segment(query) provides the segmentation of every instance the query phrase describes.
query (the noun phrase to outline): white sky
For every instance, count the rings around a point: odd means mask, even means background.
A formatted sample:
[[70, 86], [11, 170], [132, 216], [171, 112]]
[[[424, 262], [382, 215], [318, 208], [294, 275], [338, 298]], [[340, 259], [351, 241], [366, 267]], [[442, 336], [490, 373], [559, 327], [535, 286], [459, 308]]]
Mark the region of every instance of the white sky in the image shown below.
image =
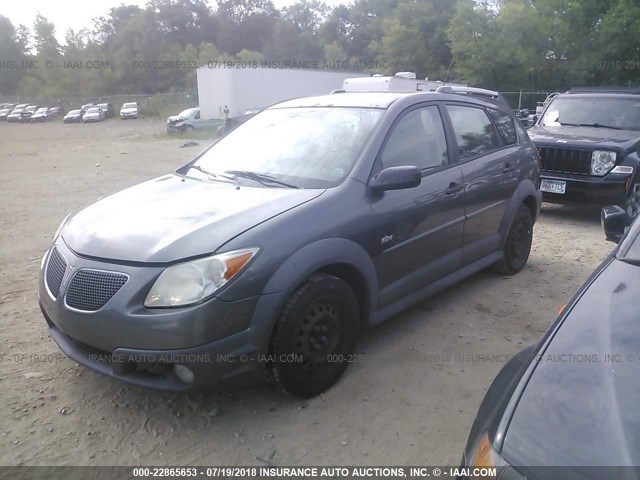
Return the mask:
[[[83, 28], [92, 28], [92, 19], [101, 16], [106, 16], [111, 8], [123, 4], [128, 5], [132, 4], [144, 6], [148, 0], [19, 0], [0, 0], [0, 14], [9, 18], [16, 28], [20, 23], [32, 28], [35, 17], [38, 12], [45, 16], [49, 21], [53, 22], [56, 28], [56, 36], [60, 42], [64, 44], [64, 39], [67, 29], [72, 28], [77, 31]], [[291, 4], [296, 0], [272, 0], [278, 9]], [[327, 4], [332, 6], [351, 3], [351, 0], [323, 0]], [[208, 0], [210, 4], [215, 5], [211, 0]]]

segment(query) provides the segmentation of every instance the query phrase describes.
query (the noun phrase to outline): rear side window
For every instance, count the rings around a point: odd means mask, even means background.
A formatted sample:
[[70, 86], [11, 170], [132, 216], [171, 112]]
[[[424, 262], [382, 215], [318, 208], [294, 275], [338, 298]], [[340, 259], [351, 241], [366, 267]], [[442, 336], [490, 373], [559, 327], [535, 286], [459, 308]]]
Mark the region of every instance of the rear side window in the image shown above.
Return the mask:
[[494, 122], [504, 145], [513, 145], [517, 143], [517, 139], [516, 128], [512, 119], [512, 118], [502, 112], [492, 109], [488, 109], [489, 115]]
[[448, 164], [448, 157], [446, 139], [440, 114], [436, 105], [413, 110], [403, 116], [395, 126], [382, 152], [381, 157], [383, 168], [395, 166], [415, 166], [421, 169], [436, 168]]
[[487, 153], [498, 148], [499, 144], [497, 138], [493, 125], [484, 110], [479, 108], [453, 105], [447, 105], [447, 109], [453, 128], [460, 158], [462, 160]]

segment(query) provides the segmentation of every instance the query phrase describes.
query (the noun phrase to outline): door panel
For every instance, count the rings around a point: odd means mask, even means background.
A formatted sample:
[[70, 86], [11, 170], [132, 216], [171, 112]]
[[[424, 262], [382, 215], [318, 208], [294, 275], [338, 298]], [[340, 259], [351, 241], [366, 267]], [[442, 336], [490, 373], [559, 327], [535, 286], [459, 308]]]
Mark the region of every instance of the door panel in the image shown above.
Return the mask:
[[461, 166], [466, 187], [465, 198], [465, 212], [467, 219], [465, 225], [463, 248], [463, 264], [468, 264], [498, 250], [501, 244], [499, 228], [506, 209], [508, 200], [515, 190], [518, 183], [513, 181], [515, 177], [513, 161], [510, 154], [504, 149], [465, 163]]
[[415, 188], [385, 192], [372, 200], [372, 208], [374, 215], [377, 249], [374, 257], [380, 290], [379, 306], [383, 307], [461, 267], [464, 220], [464, 188], [461, 167], [449, 164], [449, 151], [439, 108], [433, 104], [412, 109], [400, 116], [382, 147], [379, 158], [383, 168], [405, 165], [413, 165], [423, 170], [422, 184]]
[[506, 142], [516, 141], [514, 125], [510, 130], [508, 123], [511, 119], [496, 110], [490, 109], [493, 120], [500, 122], [497, 131], [487, 111], [478, 106], [460, 105], [447, 105], [446, 109], [454, 134], [465, 186], [465, 217], [462, 264], [467, 265], [499, 250], [501, 245], [501, 238], [499, 228], [506, 210], [507, 204], [518, 184], [517, 178], [519, 149], [518, 145], [504, 146]]
[[386, 192], [383, 197], [372, 205], [376, 225], [379, 252], [376, 256], [375, 262], [380, 290], [379, 306], [382, 307], [460, 268], [461, 264], [463, 230], [464, 226], [464, 205], [463, 188], [448, 194], [447, 190], [455, 190], [456, 185], [462, 186], [462, 173], [460, 167], [454, 166], [444, 170], [424, 177], [420, 186], [414, 189]]

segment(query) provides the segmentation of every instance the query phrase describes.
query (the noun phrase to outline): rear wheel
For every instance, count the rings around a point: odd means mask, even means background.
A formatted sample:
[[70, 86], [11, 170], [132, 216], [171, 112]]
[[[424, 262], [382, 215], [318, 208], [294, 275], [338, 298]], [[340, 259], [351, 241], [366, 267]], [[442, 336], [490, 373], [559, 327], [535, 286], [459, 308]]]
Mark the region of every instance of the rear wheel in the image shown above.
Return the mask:
[[495, 269], [498, 273], [512, 275], [521, 271], [525, 266], [529, 256], [533, 237], [533, 219], [529, 208], [525, 205], [520, 205], [510, 227], [505, 244], [503, 248], [503, 259], [495, 265]]
[[309, 398], [324, 392], [338, 380], [348, 366], [348, 357], [354, 350], [358, 334], [359, 316], [357, 299], [351, 288], [341, 279], [325, 274], [315, 274], [291, 295], [279, 316], [271, 342], [271, 361], [269, 365], [269, 372], [272, 379], [281, 389], [294, 396]]

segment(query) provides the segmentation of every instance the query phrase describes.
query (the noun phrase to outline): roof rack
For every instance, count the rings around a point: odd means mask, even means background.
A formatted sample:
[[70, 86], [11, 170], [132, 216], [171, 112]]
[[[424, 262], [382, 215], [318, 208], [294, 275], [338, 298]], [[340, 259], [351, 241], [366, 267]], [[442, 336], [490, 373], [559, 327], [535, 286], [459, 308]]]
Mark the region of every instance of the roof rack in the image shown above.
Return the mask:
[[640, 94], [640, 87], [631, 87], [609, 86], [605, 86], [601, 87], [573, 87], [565, 93], [571, 94], [592, 93], [607, 93], [630, 94]]
[[455, 94], [461, 94], [484, 97], [487, 97], [504, 105], [509, 106], [506, 100], [499, 92], [491, 90], [474, 87], [458, 86], [448, 86], [441, 86], [436, 89], [436, 93]]
[[499, 92], [486, 89], [471, 87], [445, 86], [447, 85], [438, 87], [436, 91], [437, 93], [458, 94], [467, 94], [487, 96], [496, 99], [498, 99], [500, 95]]

